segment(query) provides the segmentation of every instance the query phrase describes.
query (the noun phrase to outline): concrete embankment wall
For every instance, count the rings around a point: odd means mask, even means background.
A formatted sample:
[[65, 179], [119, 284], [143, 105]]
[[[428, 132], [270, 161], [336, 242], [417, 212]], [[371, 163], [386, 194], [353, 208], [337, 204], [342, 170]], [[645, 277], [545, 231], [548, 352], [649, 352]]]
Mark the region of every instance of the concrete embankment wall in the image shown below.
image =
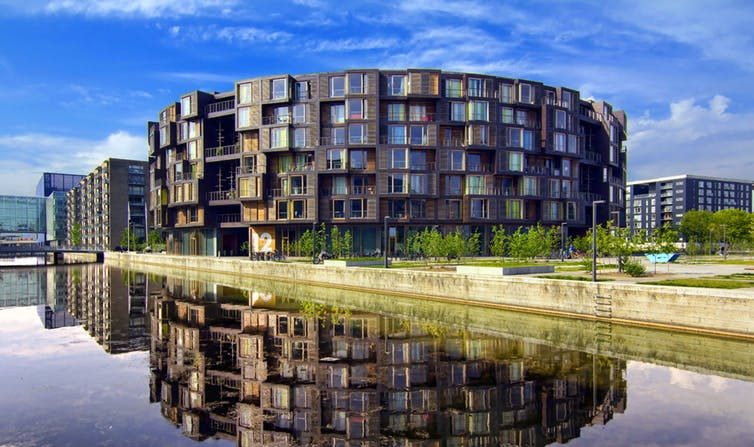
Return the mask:
[[92, 263], [97, 262], [97, 253], [64, 253], [63, 255], [62, 264], [69, 264]]
[[172, 269], [204, 271], [281, 280], [332, 287], [388, 293], [427, 299], [517, 310], [584, 319], [603, 320], [619, 323], [754, 339], [754, 293], [714, 289], [680, 288], [614, 283], [596, 283], [525, 277], [499, 278], [397, 269], [386, 270], [373, 268], [342, 268], [296, 263], [253, 262], [241, 259], [174, 256], [155, 254], [108, 253], [105, 257], [107, 263], [124, 267], [160, 266]]

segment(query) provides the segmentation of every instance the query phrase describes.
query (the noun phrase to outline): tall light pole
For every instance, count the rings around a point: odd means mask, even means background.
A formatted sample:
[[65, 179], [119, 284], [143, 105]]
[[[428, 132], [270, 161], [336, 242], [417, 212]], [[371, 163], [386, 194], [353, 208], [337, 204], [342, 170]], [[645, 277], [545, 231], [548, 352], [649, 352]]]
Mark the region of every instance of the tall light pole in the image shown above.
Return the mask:
[[312, 221], [312, 264], [316, 264], [317, 257], [316, 248], [316, 221]]
[[726, 234], [726, 225], [722, 224], [723, 235], [722, 238], [723, 242], [722, 249], [724, 260], [727, 260], [727, 253]]
[[[620, 228], [620, 212], [621, 211], [617, 210], [615, 211], [611, 211], [610, 214], [611, 216], [614, 215], [616, 216], [615, 225], [618, 228]], [[621, 254], [619, 253], [617, 257], [618, 271], [618, 272], [622, 272]]]
[[565, 248], [565, 227], [567, 226], [567, 222], [563, 222], [560, 224], [561, 236], [561, 262], [565, 261], [564, 260]]
[[384, 237], [384, 268], [387, 269], [388, 267], [388, 247], [389, 241], [388, 230], [388, 226], [389, 216], [385, 216], [384, 219], [384, 231], [383, 229]]
[[597, 200], [592, 202], [592, 267], [592, 283], [597, 281], [597, 242], [596, 225], [597, 227], [596, 218], [596, 213], [597, 205], [605, 203], [605, 200]]

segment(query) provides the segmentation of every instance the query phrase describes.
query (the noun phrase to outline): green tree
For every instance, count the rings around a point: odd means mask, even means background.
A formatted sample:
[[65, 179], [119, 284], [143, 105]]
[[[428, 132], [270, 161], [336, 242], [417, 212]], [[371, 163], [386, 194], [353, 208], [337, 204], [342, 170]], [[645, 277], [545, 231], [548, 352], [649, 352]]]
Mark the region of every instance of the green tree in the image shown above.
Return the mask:
[[503, 225], [498, 225], [492, 228], [493, 236], [490, 242], [490, 251], [493, 256], [502, 257], [506, 255], [508, 248], [508, 238], [505, 229]]
[[313, 234], [311, 230], [306, 230], [299, 238], [297, 242], [298, 249], [300, 250], [299, 254], [302, 256], [312, 256], [317, 254], [313, 252]]
[[448, 260], [453, 259], [458, 259], [465, 254], [466, 244], [463, 235], [457, 230], [454, 232], [444, 235], [443, 240], [443, 251]]
[[716, 238], [721, 241], [724, 240], [732, 245], [740, 246], [751, 241], [752, 215], [745, 211], [737, 209], [726, 209], [715, 212], [712, 217], [712, 224]]
[[81, 245], [81, 227], [80, 223], [77, 222], [72, 225], [71, 232], [71, 241], [73, 245], [77, 247]]
[[338, 258], [342, 257], [343, 251], [343, 245], [342, 236], [340, 230], [335, 226], [333, 226], [330, 231], [331, 251], [333, 257]]
[[352, 234], [350, 230], [345, 230], [343, 237], [343, 252], [346, 257], [351, 257], [353, 254], [353, 241]]
[[422, 237], [423, 250], [427, 255], [436, 259], [448, 256], [447, 255], [447, 251], [444, 242], [443, 237], [437, 229], [433, 228], [434, 229], [424, 229]]
[[481, 248], [481, 235], [477, 232], [472, 232], [465, 241], [465, 256], [475, 256], [479, 255]]
[[702, 242], [709, 240], [709, 232], [713, 219], [713, 215], [711, 212], [703, 210], [690, 210], [685, 213], [679, 225], [679, 233], [683, 235], [688, 242], [692, 240]]
[[148, 233], [147, 238], [147, 245], [151, 247], [155, 251], [159, 250], [164, 249], [165, 243], [163, 236], [159, 230], [153, 230]]
[[121, 247], [125, 248], [129, 248], [131, 250], [137, 250], [139, 247], [139, 240], [136, 236], [131, 228], [127, 228], [121, 231], [120, 237], [120, 241]]
[[508, 236], [508, 242], [509, 254], [513, 257], [519, 259], [525, 259], [529, 257], [528, 242], [527, 234], [523, 231], [522, 227], [518, 227], [515, 232]]

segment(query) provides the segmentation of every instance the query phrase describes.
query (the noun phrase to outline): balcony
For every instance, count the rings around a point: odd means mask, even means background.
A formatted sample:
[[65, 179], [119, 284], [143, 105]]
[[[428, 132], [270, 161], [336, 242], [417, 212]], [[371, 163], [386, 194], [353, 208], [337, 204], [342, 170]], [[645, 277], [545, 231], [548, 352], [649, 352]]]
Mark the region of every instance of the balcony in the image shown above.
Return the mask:
[[464, 148], [468, 146], [468, 145], [467, 141], [463, 138], [444, 138], [440, 141], [442, 142], [442, 146], [447, 147], [453, 147]]
[[315, 193], [315, 189], [312, 187], [294, 187], [292, 186], [286, 189], [282, 188], [275, 188], [270, 191], [271, 197], [277, 198], [281, 197], [304, 196], [312, 195]]
[[338, 195], [350, 195], [348, 196], [356, 195], [360, 196], [365, 195], [374, 195], [376, 191], [376, 185], [367, 185], [365, 186], [351, 186], [345, 189], [322, 188], [321, 192], [323, 196], [328, 197]]
[[212, 202], [223, 201], [234, 201], [238, 199], [238, 195], [236, 189], [227, 190], [213, 191], [207, 192], [207, 197], [208, 201]]
[[412, 171], [435, 171], [436, 166], [436, 162], [422, 162], [420, 163], [409, 163], [409, 170]]
[[241, 215], [240, 213], [237, 213], [233, 214], [223, 214], [217, 215], [217, 222], [221, 224], [228, 223], [236, 223], [241, 222]]
[[220, 114], [224, 112], [230, 113], [235, 111], [235, 99], [229, 99], [224, 101], [213, 103], [205, 106], [205, 112], [207, 115], [216, 114]]
[[478, 163], [474, 164], [468, 163], [466, 171], [470, 173], [479, 173], [490, 174], [494, 172], [494, 165], [491, 163]]
[[262, 125], [271, 125], [290, 124], [293, 122], [292, 115], [286, 115], [266, 116], [262, 117]]
[[236, 144], [227, 145], [209, 148], [205, 148], [205, 158], [208, 161], [213, 161], [209, 159], [219, 160], [229, 158], [235, 158], [241, 151], [240, 145], [236, 143]]
[[190, 181], [194, 179], [193, 173], [189, 171], [190, 172], [175, 172], [174, 177], [174, 182], [185, 181]]

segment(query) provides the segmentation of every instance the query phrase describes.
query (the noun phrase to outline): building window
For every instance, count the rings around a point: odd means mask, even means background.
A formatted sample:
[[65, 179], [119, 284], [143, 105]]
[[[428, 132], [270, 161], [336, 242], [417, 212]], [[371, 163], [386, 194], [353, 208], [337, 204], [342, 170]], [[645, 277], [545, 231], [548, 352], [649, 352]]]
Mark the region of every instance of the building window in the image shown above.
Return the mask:
[[482, 79], [476, 78], [468, 78], [468, 96], [472, 96], [481, 97], [485, 96], [483, 87], [484, 83]]
[[523, 147], [523, 130], [520, 128], [508, 128], [508, 147], [516, 147], [520, 148]]
[[565, 177], [571, 177], [571, 161], [567, 159], [563, 159], [561, 162], [562, 174]]
[[309, 82], [307, 81], [295, 82], [295, 100], [309, 100]]
[[469, 125], [467, 130], [468, 134], [468, 145], [488, 145], [489, 143], [488, 137], [489, 129], [487, 125]]
[[388, 144], [406, 144], [406, 126], [402, 125], [388, 125]]
[[463, 98], [462, 82], [460, 79], [445, 79], [445, 93], [447, 98]]
[[388, 121], [405, 121], [405, 104], [387, 104], [388, 118], [387, 116]]
[[395, 169], [407, 169], [407, 149], [403, 148], [398, 149], [390, 149], [390, 168]]
[[345, 200], [341, 199], [336, 199], [332, 201], [332, 218], [345, 218]]
[[506, 107], [502, 107], [501, 110], [501, 122], [507, 124], [513, 124], [514, 122], [514, 109], [512, 108]]
[[294, 104], [293, 107], [293, 124], [302, 124], [306, 123], [306, 104]]
[[367, 128], [366, 124], [349, 124], [348, 128], [349, 130], [349, 144], [366, 144], [367, 140], [366, 132]]
[[188, 160], [195, 160], [199, 158], [197, 147], [197, 141], [190, 141], [187, 145]]
[[459, 175], [451, 175], [446, 177], [445, 190], [445, 195], [462, 195], [462, 177]]
[[522, 200], [505, 200], [505, 217], [508, 219], [523, 219], [522, 208]]
[[327, 169], [345, 169], [344, 163], [346, 154], [344, 149], [327, 149]]
[[450, 170], [457, 171], [462, 171], [465, 169], [464, 158], [464, 154], [465, 155], [464, 151], [450, 151], [449, 155], [450, 163]]
[[239, 99], [238, 104], [250, 104], [252, 100], [251, 89], [253, 84], [249, 83], [243, 83], [239, 85]]
[[524, 176], [522, 181], [522, 185], [523, 189], [522, 194], [526, 196], [539, 196], [539, 185], [536, 177]]
[[287, 88], [287, 79], [283, 78], [284, 79], [273, 79], [271, 82], [271, 99], [275, 100], [282, 99], [287, 99], [288, 95]]
[[405, 96], [405, 75], [388, 75], [388, 94], [392, 96]]
[[422, 104], [411, 104], [409, 110], [409, 121], [428, 121], [429, 117], [427, 113], [427, 109], [426, 105]]
[[428, 168], [427, 161], [427, 152], [420, 150], [411, 150], [409, 153], [409, 168], [416, 170], [425, 170]]
[[469, 116], [469, 120], [485, 121], [489, 121], [489, 105], [487, 101], [470, 101], [468, 104]]
[[533, 89], [531, 85], [522, 83], [523, 84], [519, 84], [519, 96], [520, 102], [530, 104], [534, 104], [534, 98]]
[[277, 219], [280, 220], [287, 220], [288, 218], [288, 202], [286, 201], [278, 201], [276, 202], [277, 210]]
[[349, 164], [350, 169], [367, 169], [367, 150], [358, 150], [354, 149], [349, 151], [350, 161], [350, 166]]
[[348, 193], [347, 188], [347, 180], [345, 176], [334, 176], [332, 179], [332, 195], [344, 195]]
[[466, 194], [473, 195], [477, 195], [486, 194], [486, 180], [484, 176], [476, 175], [470, 175], [466, 177]]
[[341, 76], [330, 77], [330, 97], [343, 97], [345, 94], [345, 77]]
[[364, 81], [365, 75], [361, 74], [348, 74], [348, 82], [349, 94], [361, 94], [365, 93], [365, 83]]
[[410, 202], [410, 218], [426, 218], [426, 200], [412, 199]]
[[462, 122], [466, 120], [465, 115], [465, 107], [463, 102], [451, 102], [450, 113], [450, 120], [453, 121]]
[[191, 99], [193, 99], [189, 96], [186, 96], [181, 99], [181, 114], [182, 116], [186, 116], [192, 114], [192, 103]]
[[574, 202], [567, 202], [567, 212], [566, 219], [569, 221], [575, 221], [576, 219], [576, 203]]
[[415, 126], [411, 125], [410, 128], [410, 139], [409, 143], [413, 145], [427, 145], [427, 126]]
[[427, 195], [427, 191], [428, 179], [426, 174], [411, 174], [410, 179], [410, 188], [409, 193], [413, 194]]
[[501, 102], [508, 103], [514, 103], [514, 86], [511, 84], [501, 84], [500, 89], [500, 98]]
[[350, 218], [362, 218], [366, 217], [366, 199], [350, 199]]
[[406, 215], [406, 199], [393, 199], [388, 202], [390, 217], [397, 218], [404, 218]]
[[345, 123], [345, 104], [333, 104], [330, 111], [331, 113], [331, 122], [334, 124], [341, 124]]
[[306, 177], [301, 175], [297, 175], [295, 176], [291, 176], [290, 181], [290, 191], [291, 195], [303, 195], [307, 193], [306, 188]]
[[331, 143], [334, 145], [344, 145], [345, 143], [345, 128], [341, 127], [336, 127], [338, 128], [332, 128]]
[[555, 124], [556, 128], [563, 129], [568, 129], [567, 126], [567, 121], [566, 123], [567, 116], [566, 112], [562, 110], [556, 110], [555, 113]]
[[524, 130], [523, 133], [523, 148], [527, 150], [533, 150], [534, 148], [535, 133], [532, 131], [528, 130]]
[[388, 193], [406, 193], [406, 186], [407, 174], [388, 174]]
[[529, 126], [529, 115], [528, 111], [524, 110], [517, 110], [516, 113], [516, 124], [523, 126]]
[[567, 138], [565, 133], [559, 132], [554, 132], [554, 150], [558, 152], [567, 152]]
[[489, 217], [488, 210], [488, 199], [471, 199], [470, 204], [470, 217], [477, 219], [485, 219]]
[[293, 214], [293, 218], [296, 219], [301, 219], [306, 217], [305, 212], [305, 200], [293, 200], [292, 202]]
[[361, 99], [347, 99], [347, 107], [348, 119], [363, 119], [367, 118], [366, 113], [365, 105], [365, 101]]
[[571, 105], [571, 93], [567, 91], [561, 91], [561, 106], [567, 109], [570, 109]]
[[283, 127], [281, 128], [271, 128], [270, 148], [282, 148], [288, 145], [288, 127]]
[[237, 109], [237, 113], [238, 111], [237, 124], [239, 128], [251, 127], [250, 107], [241, 107]]

